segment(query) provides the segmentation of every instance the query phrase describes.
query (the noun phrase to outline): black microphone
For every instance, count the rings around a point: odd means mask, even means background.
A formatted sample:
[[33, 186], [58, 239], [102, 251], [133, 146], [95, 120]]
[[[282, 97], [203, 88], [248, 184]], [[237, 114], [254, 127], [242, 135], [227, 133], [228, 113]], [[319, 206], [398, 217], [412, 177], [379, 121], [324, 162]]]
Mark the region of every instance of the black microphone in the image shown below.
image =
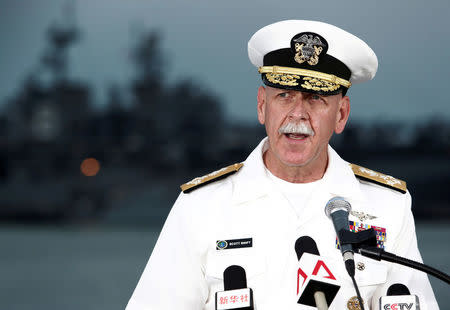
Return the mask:
[[348, 216], [351, 209], [350, 203], [341, 197], [334, 197], [328, 201], [325, 207], [325, 213], [332, 221], [340, 244], [340, 248], [345, 264], [347, 271], [351, 277], [354, 277], [355, 273], [354, 253], [351, 244], [342, 244], [340, 238], [340, 232], [343, 230], [349, 231]]
[[[316, 243], [310, 236], [302, 236], [295, 241], [295, 249], [299, 263], [299, 268], [297, 272], [297, 294], [299, 298], [297, 303], [314, 307], [320, 310], [323, 309], [328, 309], [340, 288], [336, 279], [320, 256]], [[329, 275], [325, 277], [318, 276], [318, 272], [322, 267]]]
[[295, 243], [295, 249], [297, 256], [298, 260], [300, 260], [304, 252], [309, 253], [315, 255], [320, 256], [317, 246], [315, 242], [311, 237], [307, 236], [303, 236], [299, 238], [298, 238]]
[[216, 310], [226, 310], [230, 309], [245, 310], [254, 310], [253, 299], [253, 293], [251, 289], [247, 287], [247, 283], [245, 270], [243, 267], [236, 265], [231, 265], [225, 269], [223, 274], [224, 282], [224, 292], [216, 292], [215, 296], [216, 302]]
[[415, 295], [411, 295], [409, 289], [405, 285], [400, 283], [397, 283], [390, 286], [387, 291], [387, 296], [381, 296], [379, 302], [380, 305], [379, 310], [390, 310], [394, 309], [403, 310], [420, 310], [419, 298]]
[[397, 283], [390, 286], [387, 291], [387, 296], [400, 295], [410, 295], [410, 291], [409, 290], [405, 285], [400, 283]]
[[242, 267], [237, 265], [233, 265], [228, 267], [224, 270], [223, 276], [224, 282], [224, 289], [225, 291], [238, 289], [247, 288], [247, 283], [245, 269]]

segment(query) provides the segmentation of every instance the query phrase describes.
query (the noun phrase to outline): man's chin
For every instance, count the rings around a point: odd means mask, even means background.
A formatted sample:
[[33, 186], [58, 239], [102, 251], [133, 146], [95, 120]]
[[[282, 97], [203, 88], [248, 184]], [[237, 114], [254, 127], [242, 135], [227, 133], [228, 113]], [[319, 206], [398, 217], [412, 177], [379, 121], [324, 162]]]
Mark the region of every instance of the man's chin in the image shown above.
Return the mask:
[[311, 153], [304, 150], [296, 150], [294, 151], [285, 149], [280, 152], [272, 152], [270, 148], [266, 154], [270, 159], [271, 157], [274, 163], [278, 162], [277, 165], [281, 164], [287, 167], [305, 167], [310, 163], [314, 156], [311, 155]]

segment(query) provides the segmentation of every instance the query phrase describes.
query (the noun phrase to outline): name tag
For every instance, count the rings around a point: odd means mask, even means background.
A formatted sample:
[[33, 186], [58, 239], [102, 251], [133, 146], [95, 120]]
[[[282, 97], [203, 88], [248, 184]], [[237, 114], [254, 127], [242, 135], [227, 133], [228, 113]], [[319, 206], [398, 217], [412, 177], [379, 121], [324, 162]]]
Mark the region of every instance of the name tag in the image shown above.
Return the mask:
[[252, 247], [252, 238], [244, 238], [242, 239], [220, 240], [216, 241], [216, 250], [234, 249], [239, 248], [245, 248]]

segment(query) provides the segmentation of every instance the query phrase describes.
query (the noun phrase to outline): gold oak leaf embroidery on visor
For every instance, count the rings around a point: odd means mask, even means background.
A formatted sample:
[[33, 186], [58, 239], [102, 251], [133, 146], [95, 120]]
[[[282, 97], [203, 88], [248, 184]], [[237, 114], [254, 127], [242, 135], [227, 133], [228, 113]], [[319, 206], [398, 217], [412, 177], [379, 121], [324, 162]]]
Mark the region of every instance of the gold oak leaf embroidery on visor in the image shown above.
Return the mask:
[[262, 74], [266, 74], [266, 77], [269, 82], [286, 86], [297, 86], [303, 77], [303, 83], [301, 86], [305, 88], [320, 91], [331, 91], [339, 89], [341, 85], [350, 89], [351, 82], [333, 75], [316, 71], [306, 69], [275, 66], [264, 66], [258, 68], [258, 72]]
[[267, 72], [266, 77], [271, 83], [278, 84], [286, 86], [297, 86], [299, 83], [296, 81], [301, 77], [297, 75], [284, 74], [280, 74], [268, 73]]
[[[308, 77], [304, 77], [301, 86], [306, 89], [317, 91], [324, 91], [324, 92], [336, 90], [340, 88], [340, 85], [320, 79]], [[283, 74], [266, 73], [266, 78], [272, 83], [281, 85], [286, 86], [297, 86], [299, 83], [296, 81], [301, 77], [297, 75]]]
[[340, 88], [340, 85], [338, 84], [315, 78], [308, 77], [304, 77], [303, 79], [304, 83], [300, 85], [306, 89], [310, 89], [316, 91], [323, 91], [327, 92], [328, 91], [332, 91], [336, 90]]

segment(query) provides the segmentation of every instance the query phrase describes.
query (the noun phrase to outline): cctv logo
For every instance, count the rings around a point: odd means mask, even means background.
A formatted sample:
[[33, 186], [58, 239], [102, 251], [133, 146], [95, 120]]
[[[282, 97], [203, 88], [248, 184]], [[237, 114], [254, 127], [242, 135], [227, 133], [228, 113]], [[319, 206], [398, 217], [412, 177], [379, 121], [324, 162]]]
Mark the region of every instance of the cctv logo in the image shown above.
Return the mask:
[[406, 304], [408, 303], [395, 303], [393, 304], [388, 304], [384, 305], [384, 310], [408, 310], [412, 309], [412, 308], [414, 304], [412, 303]]
[[[327, 275], [322, 278], [324, 278], [332, 280], [336, 280], [335, 276], [332, 274], [330, 270], [322, 260], [318, 260], [312, 272], [311, 276], [315, 276], [317, 277], [320, 270], [323, 269]], [[297, 274], [297, 294], [299, 294], [300, 286], [301, 279], [303, 279], [301, 286], [303, 286], [307, 280], [308, 276], [302, 269], [303, 268], [299, 268]]]

